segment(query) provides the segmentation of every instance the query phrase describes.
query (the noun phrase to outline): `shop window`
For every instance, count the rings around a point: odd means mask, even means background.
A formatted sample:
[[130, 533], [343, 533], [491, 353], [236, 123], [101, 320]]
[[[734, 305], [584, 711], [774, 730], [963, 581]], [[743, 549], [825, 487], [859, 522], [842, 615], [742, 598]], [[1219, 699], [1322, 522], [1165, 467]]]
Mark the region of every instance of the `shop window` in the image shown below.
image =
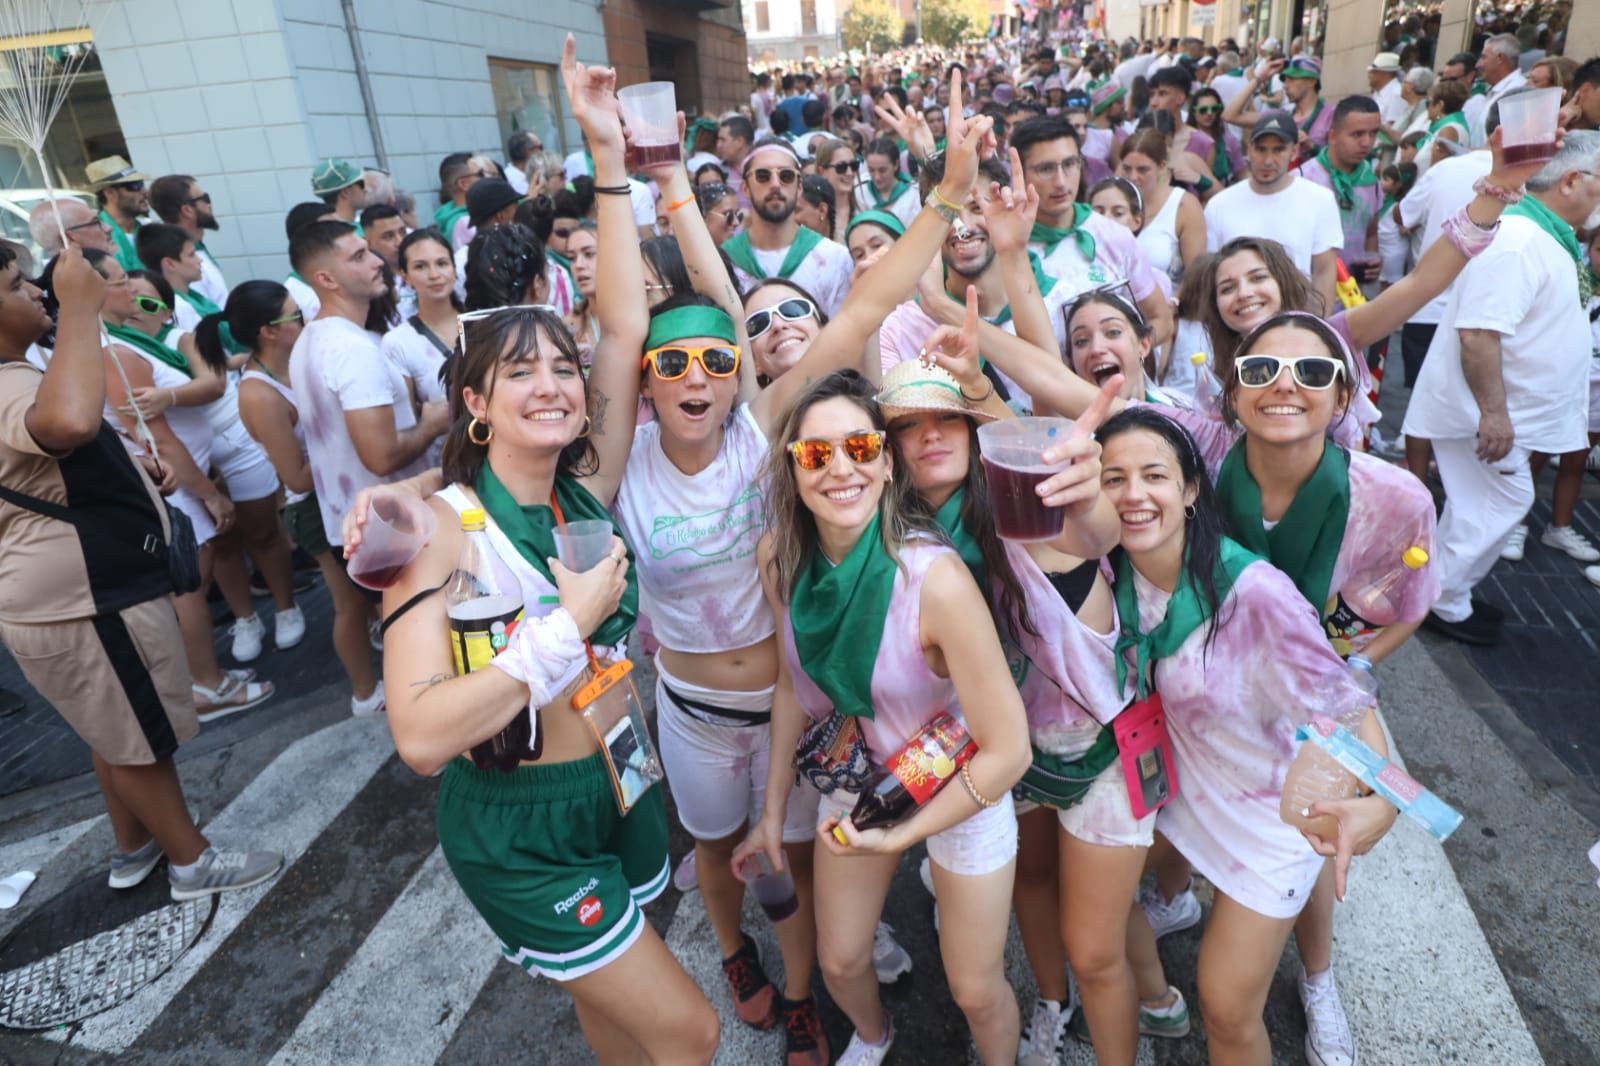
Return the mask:
[[494, 57], [488, 59], [492, 92], [502, 145], [516, 132], [526, 130], [539, 138], [546, 152], [565, 153], [567, 147], [561, 114], [558, 72], [556, 66]]

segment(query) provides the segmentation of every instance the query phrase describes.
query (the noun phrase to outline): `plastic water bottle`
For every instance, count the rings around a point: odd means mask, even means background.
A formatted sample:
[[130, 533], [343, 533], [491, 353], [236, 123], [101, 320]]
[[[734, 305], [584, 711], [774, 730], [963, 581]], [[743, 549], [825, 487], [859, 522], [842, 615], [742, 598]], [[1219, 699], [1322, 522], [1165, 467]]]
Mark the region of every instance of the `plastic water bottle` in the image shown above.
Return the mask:
[[1400, 555], [1399, 564], [1395, 565], [1392, 561], [1375, 572], [1362, 576], [1366, 578], [1348, 594], [1340, 596], [1356, 616], [1367, 621], [1386, 625], [1399, 615], [1400, 605], [1395, 594], [1403, 579], [1428, 564], [1429, 556], [1426, 550], [1416, 545], [1410, 545]]
[[1220, 384], [1215, 375], [1207, 366], [1208, 360], [1206, 353], [1197, 351], [1190, 356], [1190, 361], [1195, 369], [1194, 398], [1195, 409], [1209, 417], [1221, 420], [1222, 416], [1222, 392]]
[[[1283, 821], [1332, 841], [1337, 835], [1337, 822], [1331, 817], [1309, 815], [1309, 808], [1316, 802], [1352, 798], [1356, 793], [1359, 781], [1336, 760], [1314, 745], [1303, 743], [1287, 773], [1280, 802], [1280, 816]], [[1372, 672], [1372, 663], [1362, 655], [1352, 655], [1346, 663], [1347, 677], [1367, 695], [1367, 701], [1335, 719], [1353, 735], [1357, 735], [1369, 709], [1377, 704], [1378, 684]]]

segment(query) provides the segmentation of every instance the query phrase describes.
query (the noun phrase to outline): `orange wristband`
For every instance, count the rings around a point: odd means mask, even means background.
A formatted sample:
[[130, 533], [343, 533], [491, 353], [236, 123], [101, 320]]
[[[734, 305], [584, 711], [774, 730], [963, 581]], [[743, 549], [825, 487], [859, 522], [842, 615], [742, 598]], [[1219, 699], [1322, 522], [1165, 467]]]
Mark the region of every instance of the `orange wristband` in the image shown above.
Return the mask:
[[695, 202], [695, 196], [691, 196], [679, 201], [675, 202], [669, 204], [667, 210], [670, 212]]

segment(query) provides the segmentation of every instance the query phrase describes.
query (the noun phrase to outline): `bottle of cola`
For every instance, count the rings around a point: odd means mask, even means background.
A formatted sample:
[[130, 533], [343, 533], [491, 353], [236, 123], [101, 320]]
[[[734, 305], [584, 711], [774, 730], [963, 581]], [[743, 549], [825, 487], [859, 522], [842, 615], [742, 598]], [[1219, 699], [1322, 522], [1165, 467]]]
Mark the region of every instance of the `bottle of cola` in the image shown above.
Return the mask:
[[[487, 667], [493, 656], [503, 651], [524, 614], [518, 582], [499, 559], [488, 539], [485, 513], [481, 508], [462, 511], [463, 545], [456, 570], [445, 596], [455, 671], [459, 676]], [[539, 756], [529, 713], [518, 713], [500, 732], [470, 749], [471, 760], [480, 770], [493, 768], [509, 774], [522, 762]]]
[[[902, 748], [890, 756], [883, 768], [875, 770], [849, 817], [856, 830], [892, 826], [910, 817], [952, 779], [977, 751], [977, 745], [961, 722], [942, 711], [910, 738]], [[832, 831], [841, 844], [849, 843], [837, 825]]]

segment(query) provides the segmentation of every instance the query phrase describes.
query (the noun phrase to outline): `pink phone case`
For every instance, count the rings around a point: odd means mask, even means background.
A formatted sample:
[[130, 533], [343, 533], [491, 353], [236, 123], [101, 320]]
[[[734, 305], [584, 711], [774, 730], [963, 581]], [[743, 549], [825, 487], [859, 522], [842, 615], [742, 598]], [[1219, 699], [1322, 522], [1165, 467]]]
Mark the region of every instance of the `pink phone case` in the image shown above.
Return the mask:
[[1175, 762], [1165, 724], [1164, 710], [1159, 693], [1152, 693], [1147, 699], [1133, 703], [1112, 721], [1133, 815], [1141, 818], [1164, 807], [1179, 791]]

